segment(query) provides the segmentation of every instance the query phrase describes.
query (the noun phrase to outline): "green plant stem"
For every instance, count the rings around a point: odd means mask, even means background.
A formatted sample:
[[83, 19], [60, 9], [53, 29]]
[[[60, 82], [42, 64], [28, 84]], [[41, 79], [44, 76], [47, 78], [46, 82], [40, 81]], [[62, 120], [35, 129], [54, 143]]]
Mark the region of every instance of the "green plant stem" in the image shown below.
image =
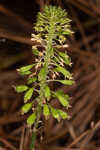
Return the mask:
[[40, 118], [41, 110], [42, 110], [41, 107], [42, 109], [42, 104], [45, 97], [44, 96], [45, 91], [45, 87], [47, 83], [47, 77], [49, 72], [48, 68], [49, 66], [50, 60], [52, 53], [52, 41], [53, 37], [51, 36], [50, 35], [50, 39], [47, 45], [45, 58], [44, 61], [44, 65], [46, 72], [46, 73], [43, 80], [40, 81], [40, 93], [39, 98], [40, 98], [38, 106], [38, 115], [37, 113], [38, 117], [38, 118], [37, 122]]
[[32, 137], [30, 146], [30, 150], [34, 150], [35, 143], [36, 139], [36, 132], [32, 132]]
[[46, 73], [43, 80], [40, 81], [40, 97], [39, 95], [40, 99], [38, 106], [39, 104], [38, 109], [39, 107], [38, 114], [38, 119], [40, 119], [41, 109], [42, 111], [41, 107], [42, 109], [42, 104], [45, 97], [44, 96], [45, 91], [45, 87], [47, 83], [47, 78], [49, 71], [48, 69], [50, 61], [52, 54], [52, 42], [54, 34], [54, 25], [53, 22], [50, 26], [51, 29], [49, 33], [48, 32], [47, 46], [45, 50], [46, 50], [46, 54], [44, 60], [44, 66], [42, 67], [45, 67]]
[[[52, 46], [52, 42], [54, 34], [53, 35], [54, 31], [53, 29], [52, 32], [48, 33], [49, 34], [48, 39], [48, 41], [47, 46], [45, 50], [46, 50], [46, 54], [44, 60], [44, 66], [42, 67], [45, 67], [46, 73], [43, 80], [40, 81], [40, 89], [39, 100], [38, 98], [39, 101], [37, 109], [37, 118], [34, 128], [35, 126], [35, 130], [36, 129], [38, 128], [38, 124], [41, 116], [42, 106], [43, 101], [45, 98], [44, 94], [45, 92], [45, 87], [47, 83], [47, 77], [49, 72], [48, 67], [49, 67], [50, 59], [52, 55], [52, 49], [53, 51]], [[36, 138], [36, 134], [37, 130], [36, 130], [33, 132], [33, 136], [35, 133], [34, 144], [35, 143]], [[54, 27], [51, 28], [54, 29]], [[33, 147], [34, 145], [33, 143]]]

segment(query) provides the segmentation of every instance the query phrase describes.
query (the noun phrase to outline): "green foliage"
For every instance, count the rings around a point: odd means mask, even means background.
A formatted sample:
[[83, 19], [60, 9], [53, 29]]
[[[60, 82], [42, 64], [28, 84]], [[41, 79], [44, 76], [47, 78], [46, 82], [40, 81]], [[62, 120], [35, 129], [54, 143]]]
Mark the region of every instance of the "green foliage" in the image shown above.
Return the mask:
[[16, 92], [20, 93], [26, 91], [28, 88], [28, 86], [24, 85], [20, 85], [15, 87]]
[[39, 53], [38, 49], [33, 47], [32, 52], [34, 55], [38, 56], [39, 54]]
[[29, 75], [33, 72], [29, 71], [21, 72], [19, 70], [19, 74], [23, 76], [25, 75]]
[[59, 109], [58, 108], [58, 112], [62, 119], [69, 119], [69, 115], [65, 112]]
[[25, 93], [24, 97], [24, 101], [25, 103], [29, 100], [31, 99], [34, 89], [35, 88], [31, 88]]
[[48, 105], [46, 104], [44, 104], [43, 109], [43, 113], [46, 119], [48, 119], [48, 118], [50, 115], [50, 110]]
[[65, 85], [73, 85], [74, 83], [74, 81], [72, 80], [56, 80], [59, 82]]
[[37, 77], [29, 77], [27, 83], [27, 84], [31, 84], [35, 82], [37, 79]]
[[24, 104], [22, 108], [22, 113], [27, 113], [32, 107], [32, 102], [30, 103]]
[[27, 120], [27, 124], [31, 126], [33, 123], [34, 125], [34, 123], [36, 119], [36, 112], [33, 113], [29, 116]]
[[[67, 65], [71, 65], [71, 60], [69, 56], [65, 53], [57, 51], [59, 55], [60, 56], [61, 56], [63, 60], [62, 61], [65, 61], [63, 62]], [[59, 59], [61, 60], [61, 58]]]
[[60, 115], [57, 109], [56, 109], [51, 106], [50, 107], [51, 113], [53, 117], [59, 121], [60, 121]]
[[45, 89], [45, 94], [44, 92], [46, 99], [47, 97], [47, 101], [51, 100], [50, 99], [51, 94], [49, 86], [46, 86]]
[[40, 71], [38, 75], [38, 80], [40, 81], [44, 80], [44, 79], [46, 75], [46, 68], [44, 66]]
[[22, 67], [19, 69], [16, 70], [21, 74], [19, 75], [29, 75], [33, 72], [30, 71], [33, 67], [35, 64], [30, 64], [32, 65], [29, 65]]
[[62, 105], [62, 106], [67, 107], [69, 107], [69, 96], [64, 94], [63, 91], [59, 90], [60, 91], [53, 92], [55, 97], [57, 97], [59, 101]]
[[69, 79], [72, 79], [72, 74], [67, 70], [63, 67], [59, 66], [58, 65], [56, 69], [55, 67], [55, 71], [58, 72], [62, 73], [63, 75]]
[[[31, 126], [32, 125], [36, 128], [37, 128], [42, 114], [44, 115], [46, 119], [50, 119], [49, 118], [50, 115], [59, 121], [62, 119], [68, 119], [69, 117], [67, 113], [66, 112], [66, 108], [70, 107], [69, 106], [69, 96], [62, 91], [61, 90], [57, 91], [53, 91], [53, 90], [49, 83], [55, 81], [65, 85], [71, 85], [74, 83], [72, 75], [66, 68], [66, 66], [71, 66], [71, 60], [67, 53], [65, 52], [61, 52], [61, 48], [67, 48], [66, 39], [67, 36], [72, 34], [73, 33], [70, 29], [70, 24], [71, 20], [69, 19], [68, 19], [66, 11], [61, 9], [60, 7], [50, 6], [46, 6], [43, 11], [43, 12], [38, 13], [37, 17], [37, 21], [34, 28], [34, 32], [32, 35], [32, 39], [30, 40], [38, 42], [43, 48], [43, 50], [39, 50], [37, 45], [33, 46], [32, 47], [32, 52], [36, 59], [35, 60], [33, 64], [23, 67], [22, 67], [17, 71], [22, 75], [27, 75], [27, 80], [26, 85], [24, 85], [16, 86], [16, 91], [20, 93], [21, 92], [25, 92], [24, 97], [24, 103], [25, 103], [22, 108], [22, 113], [26, 113], [30, 111], [33, 113], [28, 117], [27, 122], [27, 124]], [[65, 111], [55, 108], [51, 105], [50, 101], [52, 97], [53, 97], [57, 98], [60, 103], [65, 109]], [[35, 100], [32, 100], [32, 94], [33, 96], [35, 92]], [[60, 75], [63, 76], [64, 79], [60, 80]]]
[[20, 69], [17, 70], [20, 72], [25, 72], [30, 70], [34, 65], [33, 63], [32, 65], [28, 65], [20, 68]]

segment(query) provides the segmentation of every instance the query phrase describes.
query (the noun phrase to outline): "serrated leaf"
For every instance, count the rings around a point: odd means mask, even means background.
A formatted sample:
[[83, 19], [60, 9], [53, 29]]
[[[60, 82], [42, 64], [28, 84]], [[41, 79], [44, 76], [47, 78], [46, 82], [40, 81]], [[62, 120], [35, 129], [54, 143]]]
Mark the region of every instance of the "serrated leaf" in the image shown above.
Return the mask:
[[46, 70], [44, 66], [40, 71], [38, 75], [38, 79], [39, 81], [44, 80], [46, 74]]
[[69, 107], [69, 101], [68, 103], [69, 97], [69, 96], [64, 94], [63, 91], [59, 90], [60, 91], [54, 92], [54, 94], [58, 99], [61, 104], [65, 107]]
[[22, 107], [22, 111], [23, 113], [27, 113], [32, 107], [32, 104], [34, 103], [26, 103], [28, 104], [24, 104]]
[[43, 109], [43, 113], [46, 119], [48, 119], [49, 115], [50, 115], [50, 111], [48, 105], [46, 104], [44, 104]]
[[28, 86], [24, 85], [19, 85], [15, 87], [16, 92], [20, 93], [26, 91], [28, 88]]
[[64, 68], [60, 66], [59, 65], [56, 69], [55, 67], [55, 71], [62, 73], [64, 76], [70, 79], [72, 79], [72, 75], [69, 71]]
[[37, 48], [36, 48], [32, 50], [32, 53], [37, 56], [39, 55], [39, 52]]
[[31, 77], [27, 79], [29, 80], [28, 81], [27, 84], [31, 84], [35, 82], [37, 79], [37, 77]]
[[60, 116], [58, 110], [54, 108], [51, 106], [50, 107], [52, 116], [59, 121], [60, 121]]
[[62, 119], [69, 119], [69, 115], [65, 112], [59, 109], [58, 110], [58, 111]]
[[33, 69], [31, 68], [35, 65], [33, 63], [32, 65], [28, 65], [20, 68], [21, 69], [17, 69], [18, 71], [22, 73], [25, 72], [29, 71], [31, 69]]
[[73, 85], [74, 83], [74, 81], [72, 80], [56, 80], [59, 82], [66, 85]]
[[33, 125], [36, 119], [36, 112], [33, 113], [28, 117], [27, 122], [28, 125]]
[[31, 99], [34, 89], [35, 88], [31, 88], [25, 93], [24, 97], [24, 101], [25, 103], [29, 100]]
[[51, 95], [50, 89], [47, 85], [45, 88], [45, 96], [49, 102], [49, 100]]

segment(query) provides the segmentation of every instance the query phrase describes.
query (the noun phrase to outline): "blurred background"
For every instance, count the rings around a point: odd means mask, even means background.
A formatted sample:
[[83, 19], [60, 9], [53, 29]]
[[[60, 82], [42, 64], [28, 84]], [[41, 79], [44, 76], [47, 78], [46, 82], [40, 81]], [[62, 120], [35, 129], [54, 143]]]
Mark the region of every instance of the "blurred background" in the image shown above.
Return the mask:
[[29, 130], [26, 125], [25, 122], [27, 116], [22, 116], [20, 113], [20, 109], [23, 103], [23, 95], [18, 94], [13, 90], [13, 85], [26, 82], [24, 78], [20, 77], [16, 71], [16, 69], [24, 65], [32, 63], [31, 45], [32, 46], [31, 39], [30, 41], [33, 26], [36, 21], [36, 16], [38, 11], [42, 11], [45, 5], [49, 5], [49, 4], [61, 7], [67, 11], [69, 17], [72, 21], [72, 29], [75, 33], [72, 37], [68, 37], [66, 43], [70, 45], [66, 50], [67, 50], [72, 59], [73, 65], [71, 69], [76, 82], [76, 84], [70, 87], [63, 86], [58, 88], [63, 88], [65, 93], [69, 93], [72, 98], [70, 101], [72, 107], [68, 111], [72, 119], [68, 120], [62, 121], [58, 124], [52, 117], [49, 121], [45, 121], [41, 128], [36, 142], [36, 150], [100, 150], [100, 0], [31, 0], [27, 1], [23, 0], [17, 1], [19, 0], [0, 0], [0, 150], [29, 150], [29, 146], [31, 139], [31, 129]]

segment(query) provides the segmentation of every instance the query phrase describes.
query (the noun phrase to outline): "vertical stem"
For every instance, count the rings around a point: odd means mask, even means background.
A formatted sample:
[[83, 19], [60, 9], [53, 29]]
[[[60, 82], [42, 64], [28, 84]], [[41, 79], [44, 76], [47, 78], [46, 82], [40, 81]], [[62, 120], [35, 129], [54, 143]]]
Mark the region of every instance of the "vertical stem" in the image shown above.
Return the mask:
[[[35, 129], [39, 128], [38, 127], [38, 121], [40, 120], [42, 108], [42, 103], [45, 97], [44, 95], [45, 91], [46, 82], [47, 76], [49, 72], [48, 66], [49, 67], [50, 60], [52, 53], [52, 42], [54, 34], [54, 25], [55, 24], [51, 23], [50, 28], [50, 30], [48, 34], [47, 45], [47, 46], [45, 50], [46, 50], [46, 54], [44, 58], [44, 66], [42, 67], [45, 67], [46, 73], [43, 80], [40, 81], [40, 89], [39, 102], [37, 108], [37, 119], [35, 125]], [[32, 139], [31, 149], [30, 150], [32, 150], [32, 148], [34, 148], [35, 141], [36, 139], [36, 133], [37, 135], [36, 131], [37, 133], [36, 129], [34, 132], [33, 130]]]
[[30, 150], [34, 150], [35, 143], [36, 139], [36, 132], [32, 132], [32, 137], [30, 146]]

